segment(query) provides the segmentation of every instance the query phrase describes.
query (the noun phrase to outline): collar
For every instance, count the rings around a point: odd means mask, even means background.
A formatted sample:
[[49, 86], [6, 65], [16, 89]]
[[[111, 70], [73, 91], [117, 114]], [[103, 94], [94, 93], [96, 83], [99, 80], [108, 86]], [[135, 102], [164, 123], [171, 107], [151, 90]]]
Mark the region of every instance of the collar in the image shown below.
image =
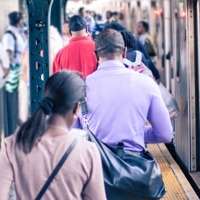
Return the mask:
[[8, 28], [8, 30], [12, 30], [11, 31], [19, 33], [20, 31], [20, 29], [15, 27], [16, 26], [13, 26], [9, 25]]
[[107, 60], [109, 61], [105, 61], [98, 66], [98, 70], [101, 69], [116, 68], [125, 68], [124, 64], [122, 62], [115, 60]]
[[74, 37], [70, 39], [70, 43], [76, 41], [89, 40], [91, 40], [90, 36], [78, 36]]

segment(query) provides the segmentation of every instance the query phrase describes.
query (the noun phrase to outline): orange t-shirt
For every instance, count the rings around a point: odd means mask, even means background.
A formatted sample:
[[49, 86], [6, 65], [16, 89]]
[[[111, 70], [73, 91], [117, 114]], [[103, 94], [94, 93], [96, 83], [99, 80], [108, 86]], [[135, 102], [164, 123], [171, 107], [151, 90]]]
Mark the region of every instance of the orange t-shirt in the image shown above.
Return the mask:
[[81, 73], [83, 78], [95, 71], [97, 67], [97, 60], [94, 52], [95, 48], [95, 44], [93, 40], [88, 36], [76, 36], [78, 37], [71, 38], [69, 44], [59, 51], [56, 56], [53, 63], [53, 73], [66, 69], [67, 70], [76, 71]]

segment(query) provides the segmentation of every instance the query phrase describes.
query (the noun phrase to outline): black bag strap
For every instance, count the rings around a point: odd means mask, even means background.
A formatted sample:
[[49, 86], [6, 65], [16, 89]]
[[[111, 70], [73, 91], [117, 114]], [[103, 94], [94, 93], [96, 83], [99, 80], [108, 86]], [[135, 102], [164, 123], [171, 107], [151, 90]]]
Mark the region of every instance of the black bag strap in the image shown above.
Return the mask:
[[45, 193], [48, 188], [55, 177], [68, 157], [71, 152], [74, 148], [77, 143], [77, 139], [74, 139], [72, 143], [66, 151], [65, 153], [53, 171], [44, 185], [40, 191], [35, 199], [36, 200], [40, 200]]
[[10, 30], [8, 30], [4, 33], [7, 34], [13, 35], [12, 36], [15, 42], [14, 47], [14, 58], [16, 58], [17, 54], [17, 40], [16, 35]]

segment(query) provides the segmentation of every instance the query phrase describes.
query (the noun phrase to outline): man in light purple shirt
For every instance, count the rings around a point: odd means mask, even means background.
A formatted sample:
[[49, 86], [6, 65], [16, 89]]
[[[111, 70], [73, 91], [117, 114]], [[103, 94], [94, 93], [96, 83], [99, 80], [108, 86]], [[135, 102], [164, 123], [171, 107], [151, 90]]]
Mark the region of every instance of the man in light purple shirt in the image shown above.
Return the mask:
[[[111, 29], [108, 29], [99, 34], [96, 40], [96, 50], [99, 61], [99, 65], [97, 70], [86, 78], [86, 89], [88, 113], [87, 119], [90, 130], [100, 139], [105, 143], [111, 146], [116, 147], [119, 142], [123, 142], [125, 149], [135, 151], [142, 151], [146, 149], [145, 144], [148, 143], [167, 143], [171, 141], [172, 137], [172, 128], [168, 111], [163, 101], [157, 84], [149, 77], [125, 68], [122, 62], [126, 51], [121, 34]], [[147, 119], [151, 124], [151, 126], [146, 126]]]

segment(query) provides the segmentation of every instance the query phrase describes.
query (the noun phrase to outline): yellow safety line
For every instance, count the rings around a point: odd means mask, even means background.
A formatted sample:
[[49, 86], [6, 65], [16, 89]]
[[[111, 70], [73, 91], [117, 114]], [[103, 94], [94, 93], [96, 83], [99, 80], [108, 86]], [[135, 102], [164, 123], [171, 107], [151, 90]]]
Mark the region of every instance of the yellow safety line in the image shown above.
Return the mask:
[[[163, 180], [165, 184], [167, 192], [166, 193], [162, 199], [167, 200], [186, 200], [190, 199], [186, 193], [188, 190], [182, 189], [185, 187], [184, 186], [183, 184], [182, 186], [177, 177], [174, 173], [174, 172], [170, 166], [175, 164], [177, 165], [171, 156], [165, 146], [165, 149], [164, 146], [159, 146], [155, 144], [153, 145], [148, 145], [148, 149], [153, 155], [159, 164], [160, 167], [162, 172], [163, 178]], [[192, 200], [194, 199], [194, 200], [198, 199], [198, 198], [194, 193]], [[167, 156], [164, 154], [168, 153]], [[164, 152], [162, 151], [164, 148]], [[179, 171], [182, 173], [180, 169]], [[191, 187], [190, 190], [191, 192]]]

